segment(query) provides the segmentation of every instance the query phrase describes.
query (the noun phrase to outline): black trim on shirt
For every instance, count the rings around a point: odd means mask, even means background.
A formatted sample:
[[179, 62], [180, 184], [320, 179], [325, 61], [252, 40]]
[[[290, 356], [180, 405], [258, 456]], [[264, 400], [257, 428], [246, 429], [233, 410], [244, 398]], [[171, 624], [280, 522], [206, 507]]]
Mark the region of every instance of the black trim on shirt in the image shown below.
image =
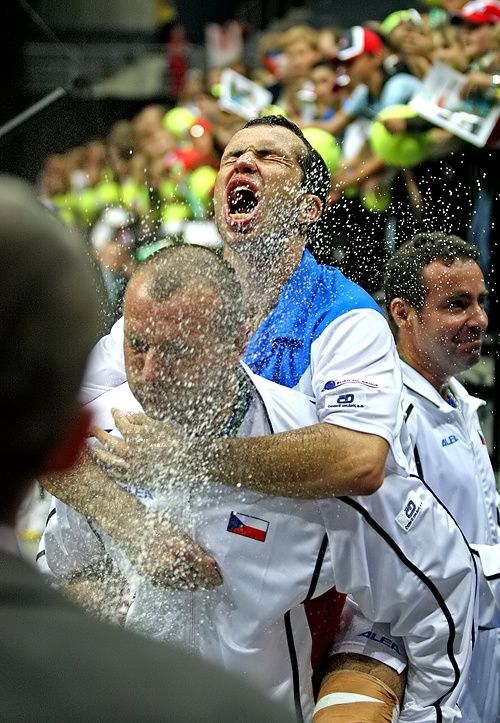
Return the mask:
[[[490, 575], [485, 575], [483, 570], [483, 575], [485, 579], [489, 581], [494, 580], [500, 579], [500, 572]], [[480, 555], [478, 551], [476, 549], [472, 548], [471, 549], [472, 554], [476, 556], [480, 559]]]
[[53, 507], [49, 512], [47, 517], [45, 525], [47, 526], [50, 520], [56, 513], [56, 507]]
[[309, 589], [306, 597], [303, 602], [310, 600], [313, 596], [315, 592], [324, 559], [328, 545], [328, 536], [325, 532], [318, 554], [315, 566], [312, 576]]
[[431, 592], [443, 614], [447, 622], [449, 628], [449, 632], [447, 648], [447, 654], [452, 667], [455, 672], [455, 680], [450, 689], [448, 694], [444, 695], [432, 704], [436, 711], [437, 723], [441, 723], [442, 719], [442, 714], [440, 706], [443, 699], [453, 691], [458, 684], [460, 677], [460, 670], [453, 651], [453, 643], [456, 635], [456, 631], [453, 618], [440, 592], [432, 581], [415, 565], [408, 559], [396, 542], [371, 516], [369, 512], [357, 501], [348, 497], [337, 497], [338, 500], [343, 502], [358, 512], [375, 531], [391, 548], [399, 558]]
[[[474, 569], [477, 581], [478, 577], [477, 566], [474, 556], [475, 552], [471, 547], [462, 529], [453, 515], [447, 507], [437, 495], [433, 489], [426, 483], [422, 473], [419, 476], [411, 475], [410, 476], [418, 478], [426, 488], [443, 508], [454, 522], [456, 526], [459, 530], [466, 545], [471, 555], [474, 565]], [[475, 634], [475, 625], [473, 625], [472, 632], [472, 645], [474, 648], [476, 635]], [[414, 452], [418, 453], [415, 446]]]
[[414, 407], [413, 403], [410, 403], [410, 404], [406, 410], [404, 416], [404, 422], [406, 422], [414, 408]]
[[299, 674], [298, 664], [290, 617], [290, 611], [287, 611], [284, 616], [284, 621], [288, 647], [290, 658], [294, 696], [294, 702], [297, 719], [297, 723], [304, 723], [302, 708], [300, 697]]
[[413, 450], [414, 454], [414, 457], [418, 474], [419, 479], [424, 482], [424, 478], [421, 460], [416, 443]]

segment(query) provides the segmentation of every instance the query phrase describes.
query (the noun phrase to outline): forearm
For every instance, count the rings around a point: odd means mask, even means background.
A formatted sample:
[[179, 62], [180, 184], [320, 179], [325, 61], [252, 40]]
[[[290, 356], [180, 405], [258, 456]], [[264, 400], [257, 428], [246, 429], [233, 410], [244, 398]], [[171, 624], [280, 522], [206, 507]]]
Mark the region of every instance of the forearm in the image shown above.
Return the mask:
[[128, 595], [128, 584], [115, 566], [108, 560], [107, 565], [98, 570], [92, 567], [83, 571], [68, 581], [62, 590], [66, 597], [100, 619], [110, 622], [120, 622], [128, 606], [126, 602]]
[[60, 500], [82, 514], [98, 523], [104, 531], [119, 542], [123, 539], [127, 540], [127, 533], [130, 529], [131, 522], [145, 517], [147, 512], [144, 506], [131, 495], [120, 487], [94, 464], [86, 452], [82, 457], [79, 463], [71, 470], [63, 474], [46, 476], [41, 482], [42, 486]]
[[371, 721], [375, 723], [392, 723], [399, 712], [399, 706], [403, 696], [405, 677], [382, 663], [364, 656], [350, 654], [337, 656], [333, 659], [329, 670], [323, 680], [313, 719], [314, 723], [327, 723], [335, 721], [350, 723], [361, 720]]
[[382, 482], [384, 466], [388, 445], [382, 438], [325, 423], [263, 437], [227, 439], [213, 441], [209, 454], [204, 454], [204, 463], [208, 476], [225, 484], [240, 485], [271, 494], [294, 497], [317, 498], [339, 495], [364, 495], [373, 493]]

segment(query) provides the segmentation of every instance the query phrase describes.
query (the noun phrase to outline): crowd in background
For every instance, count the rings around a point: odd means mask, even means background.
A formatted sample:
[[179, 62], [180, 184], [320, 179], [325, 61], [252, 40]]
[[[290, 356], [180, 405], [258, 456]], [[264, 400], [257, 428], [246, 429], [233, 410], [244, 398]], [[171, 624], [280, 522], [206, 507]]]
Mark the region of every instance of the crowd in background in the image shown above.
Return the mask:
[[[494, 181], [496, 130], [483, 148], [478, 148], [417, 117], [408, 105], [433, 63], [442, 62], [467, 76], [462, 92], [464, 98], [484, 97], [498, 104], [500, 61], [500, 2], [431, 1], [425, 13], [411, 8], [393, 12], [381, 22], [363, 21], [353, 28], [293, 26], [281, 32], [265, 32], [260, 39], [258, 67], [246, 68], [243, 57], [230, 67], [269, 90], [273, 101], [261, 113], [285, 115], [304, 129], [329, 166], [332, 177], [330, 203], [323, 234], [312, 250], [320, 261], [335, 264], [373, 294], [380, 289], [384, 263], [400, 242], [421, 228], [457, 233], [480, 247], [482, 271], [489, 275], [498, 201]], [[212, 216], [211, 194], [222, 150], [233, 133], [245, 123], [245, 119], [220, 107], [222, 67], [185, 68], [170, 82], [178, 94], [174, 107], [148, 105], [133, 117], [113, 124], [105, 138], [91, 140], [84, 145], [47, 158], [39, 175], [39, 195], [66, 223], [83, 229], [102, 271], [114, 316], [119, 315], [125, 286], [135, 264], [157, 243], [191, 241], [217, 246], [217, 233], [210, 223]], [[410, 158], [399, 154], [398, 138], [411, 138], [415, 152]], [[387, 133], [382, 151], [374, 140]]]

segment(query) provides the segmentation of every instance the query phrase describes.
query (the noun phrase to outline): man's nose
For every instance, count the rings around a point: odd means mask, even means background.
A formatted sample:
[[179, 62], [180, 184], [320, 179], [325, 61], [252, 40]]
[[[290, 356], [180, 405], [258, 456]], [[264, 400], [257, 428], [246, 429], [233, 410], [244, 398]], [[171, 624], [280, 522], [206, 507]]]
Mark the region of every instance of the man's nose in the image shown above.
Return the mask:
[[472, 310], [469, 316], [469, 326], [479, 328], [484, 331], [488, 325], [488, 317], [486, 312], [483, 306], [477, 303]]
[[244, 173], [251, 173], [255, 172], [256, 168], [256, 160], [254, 155], [251, 151], [247, 151], [239, 156], [235, 164], [235, 168], [237, 172]]

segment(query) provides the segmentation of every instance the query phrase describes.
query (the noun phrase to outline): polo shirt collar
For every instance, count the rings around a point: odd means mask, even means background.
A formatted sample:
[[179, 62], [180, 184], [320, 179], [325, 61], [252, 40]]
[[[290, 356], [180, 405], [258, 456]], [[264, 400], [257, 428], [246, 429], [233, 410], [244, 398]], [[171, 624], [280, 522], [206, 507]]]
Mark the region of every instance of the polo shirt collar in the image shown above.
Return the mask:
[[[453, 412], [455, 408], [443, 399], [436, 389], [418, 372], [402, 359], [401, 363], [403, 375], [403, 382], [406, 387], [429, 401], [445, 413]], [[475, 411], [481, 406], [485, 405], [484, 400], [470, 395], [464, 387], [457, 379], [451, 378], [449, 385], [450, 389], [459, 401]]]

